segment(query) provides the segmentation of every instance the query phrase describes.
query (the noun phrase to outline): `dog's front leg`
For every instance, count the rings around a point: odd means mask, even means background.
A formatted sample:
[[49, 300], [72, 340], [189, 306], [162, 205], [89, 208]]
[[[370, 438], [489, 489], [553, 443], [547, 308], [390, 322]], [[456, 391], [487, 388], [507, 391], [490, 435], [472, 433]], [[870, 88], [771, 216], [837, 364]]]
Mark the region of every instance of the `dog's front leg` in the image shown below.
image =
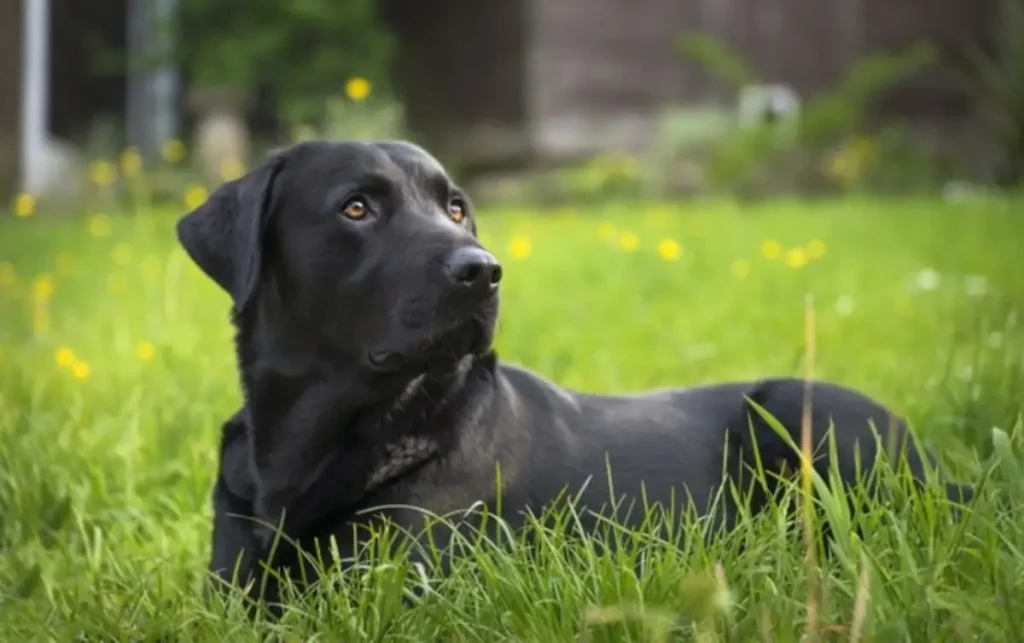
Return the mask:
[[256, 483], [255, 514], [260, 524], [257, 529], [258, 539], [267, 546], [280, 530], [285, 537], [300, 537], [286, 528], [292, 521], [287, 514], [298, 498], [329, 471], [332, 478], [331, 485], [344, 497], [351, 486], [363, 488], [370, 473], [371, 462], [356, 461], [342, 471], [333, 463], [337, 453], [359, 452], [360, 435], [346, 430], [356, 409], [362, 404], [358, 389], [346, 395], [339, 395], [340, 382], [321, 382], [298, 390], [289, 403], [283, 404], [282, 395], [290, 392], [265, 380], [266, 393], [252, 396], [254, 402], [250, 420], [251, 466]]

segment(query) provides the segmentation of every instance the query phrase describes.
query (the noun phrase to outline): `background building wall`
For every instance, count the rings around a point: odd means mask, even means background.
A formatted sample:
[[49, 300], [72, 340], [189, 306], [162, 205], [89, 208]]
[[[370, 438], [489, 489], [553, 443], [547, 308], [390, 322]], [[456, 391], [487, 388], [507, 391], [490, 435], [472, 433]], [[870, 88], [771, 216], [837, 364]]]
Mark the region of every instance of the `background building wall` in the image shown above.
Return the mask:
[[21, 73], [22, 55], [21, 51], [22, 5], [21, 0], [2, 0], [0, 4], [0, 196], [6, 204], [17, 183], [19, 174], [21, 107]]

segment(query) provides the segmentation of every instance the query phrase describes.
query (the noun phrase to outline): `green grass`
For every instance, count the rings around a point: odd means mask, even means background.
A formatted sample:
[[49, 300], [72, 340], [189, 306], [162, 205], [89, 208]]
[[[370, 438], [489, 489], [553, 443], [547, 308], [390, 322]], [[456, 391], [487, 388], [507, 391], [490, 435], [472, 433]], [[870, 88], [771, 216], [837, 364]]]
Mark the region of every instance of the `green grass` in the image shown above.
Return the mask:
[[[993, 460], [993, 427], [1002, 428], [1016, 447], [1024, 402], [1024, 271], [1020, 265], [1024, 204], [992, 200], [957, 204], [927, 201], [780, 203], [744, 208], [724, 203], [672, 206], [619, 205], [583, 212], [493, 212], [482, 215], [483, 238], [507, 265], [498, 346], [501, 357], [527, 365], [570, 387], [605, 393], [802, 371], [805, 296], [816, 304], [817, 376], [864, 389], [905, 414], [960, 478], [985, 486], [965, 520], [956, 524], [936, 493], [898, 495], [894, 503], [845, 519], [835, 499], [822, 502], [841, 528], [849, 520], [863, 528], [861, 537], [839, 528], [836, 555], [810, 575], [799, 535], [778, 510], [744, 523], [734, 534], [706, 545], [694, 537], [682, 551], [633, 533], [615, 555], [546, 531], [533, 557], [479, 544], [446, 581], [430, 578], [430, 590], [411, 607], [402, 594], [423, 580], [399, 559], [350, 576], [339, 593], [310, 597], [276, 625], [251, 626], [235, 603], [224, 612], [199, 600], [210, 537], [209, 495], [220, 423], [239, 406], [225, 296], [199, 273], [175, 244], [172, 213], [144, 218], [53, 222], [38, 217], [0, 220], [0, 640], [229, 640], [259, 640], [286, 634], [298, 640], [621, 641], [671, 640], [795, 641], [807, 627], [811, 582], [821, 578], [817, 620], [826, 640], [849, 640], [854, 625], [870, 640], [1018, 640], [1024, 637], [1024, 523], [1017, 512], [1024, 499], [1024, 482], [1012, 457]], [[826, 252], [800, 268], [786, 265], [786, 250], [822, 241]], [[665, 261], [656, 250], [662, 239], [675, 239], [684, 249], [678, 261]], [[783, 246], [780, 260], [763, 257], [761, 244], [773, 239]], [[529, 257], [512, 258], [523, 239], [529, 239]], [[940, 277], [934, 289], [921, 288], [931, 270]], [[624, 233], [636, 234], [637, 248], [622, 248]], [[633, 574], [636, 556], [647, 560], [643, 576]], [[748, 262], [746, 277], [734, 274], [736, 260]], [[856, 617], [858, 594], [865, 600], [864, 618]]]

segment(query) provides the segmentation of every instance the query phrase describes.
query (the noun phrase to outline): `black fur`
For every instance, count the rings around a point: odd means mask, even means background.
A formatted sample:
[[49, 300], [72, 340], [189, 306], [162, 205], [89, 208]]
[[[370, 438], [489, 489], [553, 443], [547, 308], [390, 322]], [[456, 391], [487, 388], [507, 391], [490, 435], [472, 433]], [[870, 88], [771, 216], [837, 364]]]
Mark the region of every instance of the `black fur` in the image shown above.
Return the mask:
[[[611, 495], [605, 465], [610, 465], [616, 498], [637, 499], [643, 485], [647, 502], [664, 504], [688, 497], [699, 511], [706, 512], [725, 474], [738, 481], [753, 462], [755, 448], [768, 471], [798, 470], [798, 454], [753, 410], [752, 401], [780, 421], [793, 442], [798, 443], [807, 381], [785, 378], [660, 390], [637, 395], [601, 396], [566, 390], [534, 373], [498, 361], [491, 348], [498, 313], [497, 270], [477, 239], [471, 204], [433, 157], [409, 143], [307, 142], [282, 151], [253, 173], [219, 188], [208, 202], [179, 221], [179, 239], [194, 261], [233, 298], [238, 362], [246, 404], [224, 427], [219, 474], [213, 493], [215, 515], [211, 569], [229, 584], [259, 579], [260, 564], [309, 574], [293, 548], [275, 540], [273, 524], [305, 548], [336, 537], [342, 557], [355, 554], [371, 521], [386, 518], [413, 531], [422, 526], [422, 515], [400, 504], [448, 514], [479, 502], [496, 507], [496, 474], [500, 467], [502, 516], [513, 525], [521, 524], [524, 510], [538, 511], [562, 493], [579, 494], [580, 508], [607, 512]], [[910, 469], [921, 481], [932, 458], [920, 450], [891, 411], [854, 390], [816, 381], [811, 387], [813, 439], [820, 455], [827, 455], [826, 432], [834, 423], [839, 469], [845, 482], [855, 481], [857, 453], [868, 467], [879, 455], [871, 424], [905, 450]], [[354, 221], [340, 213], [352, 199], [360, 199], [365, 215]], [[250, 591], [271, 603], [278, 598], [277, 584]], [[615, 516], [629, 525], [644, 519], [635, 508]], [[456, 258], [469, 256], [483, 262], [459, 273]], [[755, 510], [765, 503], [770, 489], [751, 496]], [[727, 527], [735, 510], [727, 501], [720, 518]], [[953, 485], [949, 494], [969, 498], [971, 489]], [[830, 460], [821, 456], [815, 466], [824, 475]], [[453, 220], [452, 205], [460, 206], [466, 218]]]

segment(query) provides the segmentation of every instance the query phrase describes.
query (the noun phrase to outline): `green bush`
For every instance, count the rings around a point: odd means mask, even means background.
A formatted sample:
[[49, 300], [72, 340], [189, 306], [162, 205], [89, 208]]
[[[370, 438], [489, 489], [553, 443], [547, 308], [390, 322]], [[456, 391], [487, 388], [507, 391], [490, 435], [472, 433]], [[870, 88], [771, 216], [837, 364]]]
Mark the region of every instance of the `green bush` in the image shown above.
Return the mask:
[[1024, 181], [1024, 0], [1011, 0], [1003, 4], [1005, 13], [998, 22], [997, 41], [997, 51], [988, 55], [977, 48], [971, 52], [973, 67], [985, 98], [986, 113], [990, 127], [995, 134], [1001, 157], [1001, 166], [998, 179], [1005, 184], [1018, 184]]
[[[849, 151], [849, 139], [861, 140], [869, 130], [870, 108], [877, 97], [936, 62], [936, 53], [929, 44], [920, 43], [896, 53], [870, 55], [858, 60], [833, 89], [803, 99], [797, 123], [791, 136], [783, 136], [774, 122], [728, 129], [706, 152], [706, 179], [708, 187], [715, 191], [744, 192], [793, 188], [803, 190], [837, 189], [844, 190], [867, 187], [863, 178], [869, 155]], [[733, 91], [758, 82], [757, 74], [742, 57], [714, 38], [705, 34], [687, 32], [677, 40], [678, 51], [685, 57], [694, 61]], [[931, 176], [935, 170], [923, 156], [918, 155], [922, 172]], [[847, 169], [836, 175], [831, 169]], [[857, 177], [850, 176], [851, 171], [857, 171]], [[837, 157], [848, 162], [834, 162]], [[862, 150], [871, 147], [860, 143]]]
[[385, 84], [385, 72], [392, 53], [393, 41], [376, 16], [377, 3], [373, 0], [295, 0], [288, 2], [273, 0], [248, 0], [244, 11], [238, 10], [237, 3], [226, 0], [181, 0], [176, 55], [184, 65], [193, 83], [199, 86], [247, 88], [262, 80], [271, 80], [284, 95], [297, 96], [321, 93], [332, 88], [339, 94], [346, 78], [357, 76], [370, 77], [381, 89]]

